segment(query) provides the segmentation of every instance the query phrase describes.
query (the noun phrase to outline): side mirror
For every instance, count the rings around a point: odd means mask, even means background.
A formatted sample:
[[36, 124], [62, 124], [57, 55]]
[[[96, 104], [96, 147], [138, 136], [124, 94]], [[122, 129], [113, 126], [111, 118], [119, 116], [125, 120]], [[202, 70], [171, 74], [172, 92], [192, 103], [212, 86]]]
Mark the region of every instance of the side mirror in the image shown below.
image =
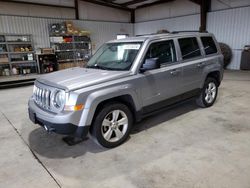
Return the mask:
[[146, 70], [151, 70], [156, 69], [160, 67], [158, 61], [157, 63], [158, 58], [149, 58], [151, 59], [146, 59], [144, 64], [143, 64], [141, 69], [140, 67], [140, 71], [143, 72], [148, 71]]

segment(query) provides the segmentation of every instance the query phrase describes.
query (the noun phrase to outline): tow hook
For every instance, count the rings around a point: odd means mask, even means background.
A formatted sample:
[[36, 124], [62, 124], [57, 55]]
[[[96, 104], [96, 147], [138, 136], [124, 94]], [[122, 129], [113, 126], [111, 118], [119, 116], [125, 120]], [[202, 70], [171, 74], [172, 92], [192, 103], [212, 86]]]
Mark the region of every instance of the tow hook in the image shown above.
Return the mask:
[[44, 129], [49, 133], [51, 133], [55, 131], [55, 128], [51, 128], [50, 126], [46, 125], [44, 125]]

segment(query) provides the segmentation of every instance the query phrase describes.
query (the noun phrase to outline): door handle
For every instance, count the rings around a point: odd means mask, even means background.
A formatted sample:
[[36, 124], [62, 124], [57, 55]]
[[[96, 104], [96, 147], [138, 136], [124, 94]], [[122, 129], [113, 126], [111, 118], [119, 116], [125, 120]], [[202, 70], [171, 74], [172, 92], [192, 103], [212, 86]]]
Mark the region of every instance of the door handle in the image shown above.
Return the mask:
[[171, 75], [176, 75], [180, 73], [181, 71], [179, 69], [176, 69], [171, 71], [170, 72]]
[[202, 68], [205, 64], [204, 63], [201, 63], [197, 64], [198, 69], [199, 68]]

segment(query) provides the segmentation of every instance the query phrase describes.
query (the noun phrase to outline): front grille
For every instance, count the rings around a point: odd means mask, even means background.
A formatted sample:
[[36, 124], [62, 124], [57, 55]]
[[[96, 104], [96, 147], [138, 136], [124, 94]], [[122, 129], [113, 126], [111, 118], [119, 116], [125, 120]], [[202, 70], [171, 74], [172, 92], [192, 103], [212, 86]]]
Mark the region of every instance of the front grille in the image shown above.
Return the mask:
[[51, 91], [49, 89], [43, 88], [36, 86], [34, 86], [34, 94], [33, 92], [34, 99], [37, 105], [38, 105], [46, 109], [50, 109], [51, 105]]

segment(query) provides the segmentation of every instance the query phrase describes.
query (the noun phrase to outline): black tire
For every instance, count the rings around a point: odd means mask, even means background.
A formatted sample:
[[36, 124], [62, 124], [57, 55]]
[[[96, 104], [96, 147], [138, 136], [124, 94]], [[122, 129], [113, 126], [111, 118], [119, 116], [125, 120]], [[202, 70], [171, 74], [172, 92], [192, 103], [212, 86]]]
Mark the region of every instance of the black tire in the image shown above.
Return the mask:
[[[208, 77], [205, 81], [204, 85], [199, 96], [196, 101], [196, 102], [199, 107], [206, 108], [212, 106], [216, 100], [218, 92], [218, 84], [217, 80], [211, 77]], [[206, 91], [209, 86], [210, 83], [213, 83], [215, 86], [215, 92], [216, 92], [214, 97], [212, 101], [210, 102], [209, 103], [206, 99]]]
[[226, 67], [230, 64], [232, 57], [232, 50], [229, 45], [228, 45], [224, 43], [219, 43], [223, 57], [224, 57], [224, 69], [226, 69]]
[[[108, 103], [103, 106], [103, 108], [98, 111], [96, 117], [95, 115], [94, 121], [92, 125], [91, 130], [90, 132], [94, 140], [97, 144], [99, 144], [104, 147], [109, 148], [117, 147], [118, 146], [127, 140], [128, 137], [133, 123], [133, 117], [131, 112], [129, 108], [125, 105], [121, 103]], [[128, 122], [126, 125], [126, 131], [120, 139], [116, 141], [109, 141], [104, 138], [103, 133], [105, 127], [103, 126], [102, 125], [105, 117], [106, 119], [109, 114], [113, 119], [113, 113], [111, 116], [111, 112], [115, 110], [118, 110], [124, 112], [124, 114], [126, 114]], [[112, 130], [113, 132], [111, 136], [111, 138], [113, 134], [116, 134], [115, 130]], [[110, 127], [106, 127], [106, 129], [111, 129]], [[119, 118], [121, 115], [123, 114], [119, 114]]]

